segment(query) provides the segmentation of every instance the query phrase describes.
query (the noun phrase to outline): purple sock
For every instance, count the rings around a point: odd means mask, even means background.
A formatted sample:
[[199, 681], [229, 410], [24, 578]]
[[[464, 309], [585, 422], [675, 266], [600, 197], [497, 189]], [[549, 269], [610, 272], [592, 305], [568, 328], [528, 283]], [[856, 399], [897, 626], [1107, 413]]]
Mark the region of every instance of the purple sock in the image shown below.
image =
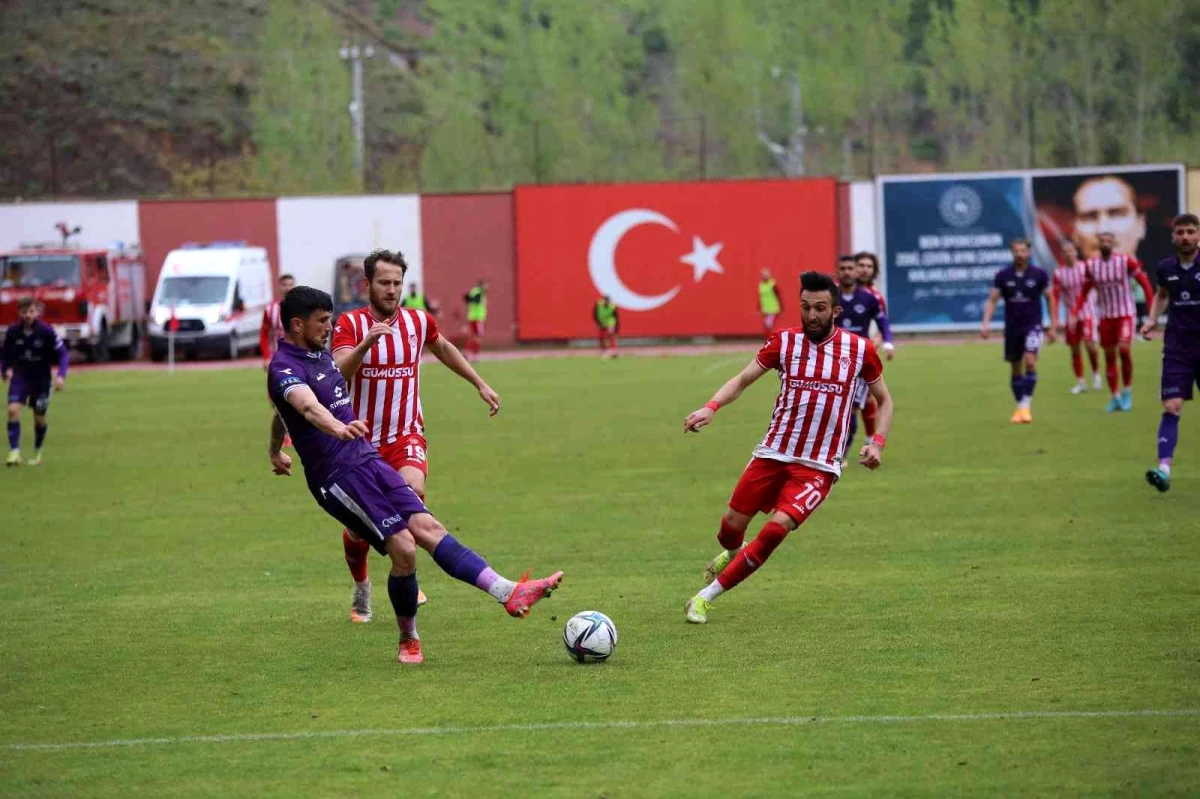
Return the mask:
[[388, 575], [388, 593], [396, 616], [404, 632], [404, 619], [411, 619], [411, 623], [415, 631], [415, 618], [418, 608], [418, 588], [417, 579], [415, 573], [407, 576]]
[[1023, 397], [1032, 397], [1036, 388], [1037, 380], [1037, 372], [1030, 370], [1025, 373], [1023, 390], [1024, 390]]
[[8, 437], [10, 449], [16, 449], [19, 447], [20, 431], [20, 425], [19, 421], [9, 421], [7, 427]]
[[473, 584], [481, 590], [488, 592], [501, 576], [488, 566], [477, 576]]
[[35, 425], [35, 449], [41, 449], [48, 429], [48, 425], [43, 425], [39, 426]]
[[1013, 395], [1015, 401], [1020, 402], [1024, 395], [1024, 376], [1015, 376], [1011, 378], [1010, 385]]
[[448, 574], [456, 579], [471, 585], [477, 585], [477, 581], [482, 573], [488, 568], [488, 564], [472, 550], [464, 546], [448, 533], [441, 541], [432, 553], [435, 563]]
[[1158, 457], [1160, 461], [1171, 459], [1178, 440], [1179, 415], [1163, 412], [1158, 432]]

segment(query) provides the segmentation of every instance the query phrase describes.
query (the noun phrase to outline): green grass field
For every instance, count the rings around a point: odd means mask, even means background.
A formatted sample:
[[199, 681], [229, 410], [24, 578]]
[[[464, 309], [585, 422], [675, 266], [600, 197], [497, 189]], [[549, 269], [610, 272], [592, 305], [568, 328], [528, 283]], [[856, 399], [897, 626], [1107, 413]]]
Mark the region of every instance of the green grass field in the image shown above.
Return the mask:
[[[9, 796], [168, 796], [503, 795], [521, 790], [543, 796], [1013, 795], [1175, 795], [1200, 792], [1200, 410], [1186, 408], [1172, 492], [1161, 496], [1144, 483], [1157, 425], [1157, 345], [1139, 344], [1135, 412], [1106, 416], [1101, 394], [1067, 395], [1071, 379], [1062, 345], [1048, 348], [1031, 427], [1012, 427], [1005, 365], [993, 345], [905, 346], [886, 372], [899, 409], [882, 470], [850, 470], [822, 509], [750, 580], [718, 601], [707, 627], [685, 625], [682, 605], [697, 589], [727, 497], [763, 430], [777, 383], [767, 376], [698, 437], [682, 434], [682, 419], [753, 355], [551, 359], [485, 363], [481, 369], [505, 401], [501, 415], [491, 421], [471, 389], [438, 365], [424, 368], [424, 398], [431, 450], [430, 507], [456, 535], [504, 573], [566, 571], [564, 587], [523, 622], [510, 619], [486, 596], [448, 578], [422, 553], [418, 573], [431, 601], [419, 615], [427, 662], [416, 669], [395, 664], [396, 634], [384, 588], [385, 560], [373, 557], [376, 622], [356, 627], [346, 618], [351, 590], [336, 524], [319, 511], [300, 478], [272, 477], [265, 457], [268, 415], [261, 372], [78, 372], [54, 402], [45, 466], [0, 471], [6, 515], [0, 542], [0, 793]], [[580, 667], [561, 648], [561, 624], [575, 611], [595, 608], [615, 619], [621, 642], [610, 662]], [[39, 749], [33, 744], [103, 744]]]

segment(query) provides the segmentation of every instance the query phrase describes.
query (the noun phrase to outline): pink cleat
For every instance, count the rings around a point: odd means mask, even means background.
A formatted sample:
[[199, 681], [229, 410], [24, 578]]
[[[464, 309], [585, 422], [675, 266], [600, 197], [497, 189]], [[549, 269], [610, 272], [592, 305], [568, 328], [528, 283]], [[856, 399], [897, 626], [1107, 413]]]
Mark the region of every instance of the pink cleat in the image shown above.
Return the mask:
[[419, 638], [403, 638], [399, 640], [398, 655], [398, 662], [405, 664], [421, 664], [424, 659]]
[[515, 618], [525, 618], [533, 606], [542, 599], [550, 596], [552, 592], [561, 585], [563, 574], [560, 570], [545, 578], [534, 580], [529, 580], [530, 572], [527, 571], [521, 578], [508, 599], [504, 604], [506, 611]]

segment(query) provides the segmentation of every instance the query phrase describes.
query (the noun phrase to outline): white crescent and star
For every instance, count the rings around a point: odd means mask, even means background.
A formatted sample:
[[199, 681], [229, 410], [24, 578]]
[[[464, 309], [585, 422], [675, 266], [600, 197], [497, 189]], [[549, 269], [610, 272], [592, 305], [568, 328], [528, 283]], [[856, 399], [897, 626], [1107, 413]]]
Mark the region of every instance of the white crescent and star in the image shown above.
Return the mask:
[[[624, 235], [635, 227], [646, 224], [653, 224], [665, 227], [678, 234], [678, 228], [671, 219], [653, 210], [639, 208], [622, 211], [607, 219], [597, 230], [591, 241], [588, 255], [589, 273], [598, 291], [607, 296], [620, 308], [636, 311], [647, 311], [660, 307], [673, 299], [682, 288], [678, 285], [661, 294], [649, 296], [638, 294], [623, 283], [616, 272], [615, 251]], [[691, 252], [680, 257], [680, 262], [692, 265], [694, 282], [700, 282], [708, 272], [725, 273], [717, 258], [724, 243], [706, 245], [699, 236], [693, 236]]]

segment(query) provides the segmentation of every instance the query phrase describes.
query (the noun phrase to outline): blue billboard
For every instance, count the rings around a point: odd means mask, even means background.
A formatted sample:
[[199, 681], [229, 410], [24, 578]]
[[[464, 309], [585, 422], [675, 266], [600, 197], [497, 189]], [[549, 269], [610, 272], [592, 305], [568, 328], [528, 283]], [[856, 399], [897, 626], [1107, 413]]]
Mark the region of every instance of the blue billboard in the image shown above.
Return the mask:
[[[1034, 222], [1026, 194], [1027, 179], [1021, 174], [998, 176], [883, 177], [879, 179], [882, 244], [889, 321], [897, 328], [915, 330], [949, 330], [978, 328], [995, 273], [1011, 262], [1010, 243], [1013, 238], [1028, 238]], [[996, 318], [1002, 320], [1002, 305]]]

